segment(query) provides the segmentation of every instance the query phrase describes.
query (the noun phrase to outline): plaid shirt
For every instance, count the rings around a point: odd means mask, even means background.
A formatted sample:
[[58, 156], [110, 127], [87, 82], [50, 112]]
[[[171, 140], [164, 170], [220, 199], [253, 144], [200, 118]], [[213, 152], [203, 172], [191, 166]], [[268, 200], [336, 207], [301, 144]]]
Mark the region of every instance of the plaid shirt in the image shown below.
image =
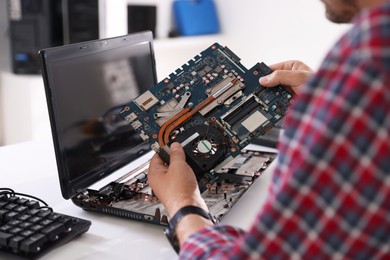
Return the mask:
[[353, 28], [343, 36], [327, 56], [318, 72], [311, 78], [302, 92], [296, 98], [285, 120], [285, 134], [281, 137], [278, 157], [269, 196], [252, 227], [246, 232], [227, 225], [219, 225], [206, 228], [190, 236], [182, 246], [180, 257], [184, 259], [244, 259], [253, 258], [276, 259], [390, 259], [390, 2], [379, 7], [364, 11], [355, 18]]

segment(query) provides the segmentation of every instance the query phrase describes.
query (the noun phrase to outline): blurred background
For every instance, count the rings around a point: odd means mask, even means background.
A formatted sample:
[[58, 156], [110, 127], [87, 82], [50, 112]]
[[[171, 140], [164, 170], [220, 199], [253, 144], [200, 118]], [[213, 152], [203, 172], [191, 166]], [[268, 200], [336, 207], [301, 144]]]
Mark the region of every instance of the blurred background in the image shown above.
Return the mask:
[[42, 139], [51, 139], [50, 127], [42, 78], [37, 53], [39, 49], [82, 41], [117, 36], [144, 30], [151, 30], [154, 34], [154, 47], [159, 81], [203, 50], [215, 42], [228, 46], [232, 50], [242, 59], [242, 64], [248, 68], [261, 61], [269, 64], [292, 59], [302, 60], [314, 69], [318, 67], [328, 50], [350, 26], [333, 24], [326, 20], [322, 1], [302, 0], [276, 0], [270, 1], [260, 0], [119, 0], [0, 0], [0, 145], [5, 145]]

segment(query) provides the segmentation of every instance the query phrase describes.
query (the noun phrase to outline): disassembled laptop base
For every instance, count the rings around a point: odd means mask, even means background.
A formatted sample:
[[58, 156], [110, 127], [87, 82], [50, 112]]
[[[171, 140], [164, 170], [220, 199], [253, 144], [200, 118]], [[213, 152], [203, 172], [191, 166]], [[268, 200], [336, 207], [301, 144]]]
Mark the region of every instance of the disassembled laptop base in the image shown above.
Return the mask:
[[[73, 198], [73, 202], [81, 206], [86, 209], [95, 210], [98, 208], [104, 212], [124, 217], [129, 217], [143, 221], [161, 225], [167, 225], [168, 221], [167, 213], [157, 197], [153, 195], [151, 190], [147, 183], [148, 162], [144, 164], [124, 176], [98, 190], [93, 190], [89, 189], [85, 192], [77, 195]], [[214, 173], [215, 179], [215, 183], [207, 185], [207, 189], [202, 192], [202, 196], [209, 208], [210, 212], [217, 220], [221, 220], [229, 210], [249, 188], [274, 159], [276, 154], [245, 150], [240, 155], [236, 157], [229, 163]]]

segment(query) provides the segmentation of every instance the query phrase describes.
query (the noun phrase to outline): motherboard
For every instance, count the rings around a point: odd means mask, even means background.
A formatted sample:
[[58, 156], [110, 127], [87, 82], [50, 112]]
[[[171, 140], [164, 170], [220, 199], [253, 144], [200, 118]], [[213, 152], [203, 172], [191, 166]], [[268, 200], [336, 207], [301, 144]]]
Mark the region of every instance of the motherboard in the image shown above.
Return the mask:
[[215, 172], [219, 171], [236, 157], [254, 139], [264, 134], [280, 122], [292, 100], [292, 93], [282, 86], [267, 88], [259, 85], [259, 78], [272, 72], [270, 68], [263, 63], [258, 63], [248, 70], [240, 62], [240, 58], [227, 47], [222, 47], [219, 43], [215, 43], [209, 47], [166, 78], [125, 106], [121, 113], [125, 119], [163, 160], [169, 163], [169, 147], [172, 142], [180, 142], [185, 150], [187, 162], [195, 172], [201, 190], [206, 190], [208, 185], [215, 182], [216, 177]]

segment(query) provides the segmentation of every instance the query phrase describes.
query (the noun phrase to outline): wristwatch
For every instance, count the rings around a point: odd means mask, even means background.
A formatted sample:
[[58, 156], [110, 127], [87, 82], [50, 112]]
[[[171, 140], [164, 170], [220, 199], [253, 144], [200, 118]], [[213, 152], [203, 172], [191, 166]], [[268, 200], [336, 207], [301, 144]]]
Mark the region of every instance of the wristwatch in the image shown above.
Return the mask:
[[189, 214], [194, 214], [199, 215], [207, 219], [211, 220], [213, 224], [215, 224], [215, 220], [211, 215], [210, 213], [199, 207], [195, 206], [184, 206], [176, 212], [174, 216], [169, 220], [168, 227], [163, 231], [174, 249], [178, 254], [180, 250], [180, 244], [177, 237], [176, 232], [176, 227], [179, 221], [185, 216]]

